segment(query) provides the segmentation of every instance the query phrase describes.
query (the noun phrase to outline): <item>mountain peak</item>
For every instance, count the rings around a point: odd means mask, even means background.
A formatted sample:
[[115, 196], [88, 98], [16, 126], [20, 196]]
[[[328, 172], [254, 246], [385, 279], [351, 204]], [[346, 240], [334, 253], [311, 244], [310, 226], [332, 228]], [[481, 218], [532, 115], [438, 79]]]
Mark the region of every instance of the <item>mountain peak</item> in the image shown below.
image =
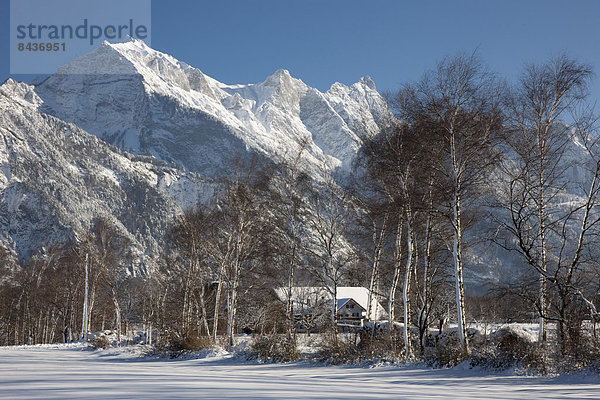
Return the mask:
[[287, 69], [279, 68], [281, 69], [276, 70], [273, 76], [284, 77], [292, 77]]
[[[169, 64], [169, 66], [178, 69], [182, 68], [180, 64], [175, 58], [150, 48], [146, 43], [139, 39], [128, 37], [124, 42], [111, 43], [105, 40], [97, 49], [79, 58], [60, 68], [56, 74], [63, 74], [74, 75], [78, 74], [93, 75], [128, 75], [132, 74], [143, 75], [149, 73], [148, 68], [153, 69], [154, 64], [159, 60], [164, 64]], [[160, 73], [161, 71], [153, 71]]]
[[116, 42], [112, 43], [107, 40], [104, 40], [102, 44], [102, 45], [106, 45], [111, 46], [115, 44], [133, 42], [140, 42], [150, 48], [145, 42], [140, 39], [135, 38], [129, 35], [126, 35], [123, 39], [123, 40]]
[[34, 91], [34, 87], [23, 82], [18, 82], [10, 78], [0, 85], [0, 95], [4, 96], [11, 101], [17, 102], [22, 105], [32, 105], [36, 107], [40, 105], [42, 101]]
[[279, 87], [283, 84], [290, 83], [295, 78], [292, 78], [288, 70], [284, 69], [279, 69], [271, 75], [267, 77], [263, 84], [265, 86]]
[[118, 51], [115, 44], [104, 41], [99, 47], [90, 53], [83, 56], [72, 61], [68, 64], [58, 69], [56, 74], [61, 75], [107, 75], [111, 74], [120, 75], [125, 75], [136, 74], [137, 72], [131, 61]]
[[368, 76], [364, 76], [362, 77], [361, 77], [358, 83], [362, 84], [373, 90], [376, 90], [376, 86], [373, 80]]
[[299, 100], [298, 96], [302, 93], [305, 93], [309, 87], [301, 80], [291, 76], [288, 70], [284, 69], [278, 69], [262, 83], [259, 85], [265, 87], [274, 89], [275, 93], [286, 94], [285, 97], [289, 97], [290, 94], [295, 99], [288, 98], [288, 100], [296, 104]]
[[103, 45], [105, 44], [120, 52], [124, 55], [133, 55], [133, 54], [142, 56], [152, 54], [154, 53], [163, 54], [153, 49], [149, 46], [142, 40], [129, 36], [128, 35], [124, 41], [114, 43], [104, 42]]
[[[357, 148], [357, 132], [376, 132], [378, 122], [387, 111], [384, 101], [370, 87], [375, 87], [368, 77], [350, 87], [339, 84], [340, 90], [323, 93], [306, 85], [302, 80], [292, 77], [288, 70], [280, 68], [262, 82], [254, 84], [227, 85], [217, 81], [174, 57], [148, 47], [142, 40], [132, 39], [121, 43], [105, 43], [93, 52], [65, 67], [73, 69], [84, 63], [90, 74], [76, 76], [54, 75], [35, 87], [36, 91], [44, 101], [44, 111], [70, 122], [125, 150], [142, 154], [152, 154], [164, 160], [175, 160], [190, 170], [215, 176], [238, 149], [256, 151], [274, 160], [280, 160], [300, 143], [310, 138], [310, 149], [307, 153], [308, 165], [320, 165], [325, 156], [331, 169], [340, 165], [349, 166]], [[104, 67], [114, 69], [115, 64], [132, 75], [118, 76], [103, 71]], [[198, 157], [198, 154], [211, 154], [211, 157]]]

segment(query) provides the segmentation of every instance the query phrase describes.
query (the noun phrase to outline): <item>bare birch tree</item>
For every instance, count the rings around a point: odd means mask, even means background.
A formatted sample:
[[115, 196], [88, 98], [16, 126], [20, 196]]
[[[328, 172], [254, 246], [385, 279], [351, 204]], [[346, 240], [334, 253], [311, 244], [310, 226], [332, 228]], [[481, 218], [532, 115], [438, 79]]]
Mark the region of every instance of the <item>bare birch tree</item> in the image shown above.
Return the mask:
[[350, 264], [355, 258], [355, 248], [345, 237], [348, 227], [349, 219], [351, 212], [351, 204], [345, 197], [344, 193], [330, 176], [322, 185], [317, 185], [310, 199], [310, 212], [307, 216], [307, 227], [309, 231], [305, 247], [310, 259], [307, 269], [326, 289], [331, 297], [330, 323], [333, 340], [337, 344], [338, 323], [337, 318], [337, 306], [338, 286], [343, 275]]
[[[510, 219], [504, 226], [515, 240], [516, 244], [508, 243], [504, 246], [519, 253], [538, 275], [538, 292], [535, 304], [539, 317], [539, 341], [544, 342], [547, 338], [546, 321], [557, 321], [559, 325], [558, 333], [560, 343], [565, 335], [564, 326], [569, 297], [576, 293], [595, 312], [593, 304], [587, 300], [574, 281], [585, 263], [584, 251], [591, 241], [596, 241], [598, 216], [594, 209], [598, 195], [600, 155], [594, 124], [595, 118], [588, 113], [583, 116], [575, 113], [584, 100], [591, 72], [588, 66], [562, 55], [544, 64], [527, 66], [519, 82], [512, 90], [506, 102], [508, 119], [507, 132], [508, 155], [503, 170], [508, 177], [504, 201], [508, 208]], [[584, 148], [583, 159], [578, 160], [584, 173], [585, 186], [579, 189], [580, 199], [569, 206], [564, 206], [564, 192], [573, 182], [567, 182], [567, 170], [573, 167], [568, 155], [569, 148], [575, 146]], [[554, 311], [549, 308], [548, 283], [554, 287], [561, 303]], [[563, 121], [570, 117], [573, 127], [567, 126]]]
[[305, 228], [304, 220], [307, 214], [306, 203], [311, 188], [312, 180], [302, 169], [302, 158], [306, 144], [302, 144], [300, 150], [291, 160], [282, 162], [276, 169], [271, 184], [271, 207], [274, 212], [274, 220], [272, 226], [276, 231], [276, 235], [283, 243], [279, 243], [282, 261], [287, 262], [286, 325], [286, 330], [289, 340], [293, 337], [294, 320], [293, 299], [292, 292], [296, 282], [296, 270], [302, 259], [302, 247], [301, 243]]
[[[193, 330], [195, 325], [196, 334], [200, 335], [204, 332], [206, 336], [210, 336], [206, 298], [207, 279], [209, 275], [208, 260], [208, 254], [205, 235], [210, 231], [209, 227], [212, 222], [207, 212], [199, 206], [179, 216], [172, 232], [172, 242], [179, 251], [184, 268], [182, 272], [183, 287], [182, 310], [182, 328], [184, 333]], [[193, 318], [197, 313], [200, 318], [192, 323]]]
[[434, 70], [426, 74], [422, 80], [406, 90], [407, 95], [404, 118], [410, 123], [417, 123], [445, 149], [445, 155], [438, 159], [435, 166], [446, 180], [442, 183], [447, 189], [450, 199], [446, 208], [449, 222], [453, 231], [450, 249], [453, 256], [456, 302], [459, 337], [465, 356], [470, 353], [466, 328], [463, 269], [464, 223], [463, 211], [470, 194], [485, 180], [487, 172], [497, 159], [493, 144], [502, 128], [500, 107], [502, 90], [496, 79], [482, 65], [475, 54], [456, 56], [442, 60]]
[[269, 252], [269, 240], [265, 238], [271, 233], [268, 222], [270, 214], [268, 204], [269, 180], [254, 164], [244, 166], [238, 161], [234, 178], [225, 180], [223, 192], [219, 194], [214, 205], [216, 211], [211, 214], [211, 220], [214, 227], [212, 236], [207, 239], [212, 242], [211, 247], [212, 256], [218, 266], [218, 276], [219, 282], [216, 296], [214, 329], [212, 334], [216, 338], [220, 296], [224, 284], [226, 284], [227, 296], [227, 339], [229, 347], [234, 344], [235, 324], [240, 286], [244, 278], [260, 265], [261, 257]]

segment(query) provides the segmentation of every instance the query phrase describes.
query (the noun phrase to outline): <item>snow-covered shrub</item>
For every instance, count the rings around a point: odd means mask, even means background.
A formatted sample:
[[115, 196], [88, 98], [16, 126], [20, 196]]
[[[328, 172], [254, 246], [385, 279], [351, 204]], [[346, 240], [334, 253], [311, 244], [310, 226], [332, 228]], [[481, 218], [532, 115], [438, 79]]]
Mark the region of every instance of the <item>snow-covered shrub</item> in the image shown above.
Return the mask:
[[299, 356], [299, 353], [295, 342], [284, 335], [273, 335], [254, 336], [250, 345], [250, 355], [263, 361], [280, 362], [285, 362], [297, 360]]
[[111, 342], [107, 336], [105, 335], [99, 335], [90, 340], [90, 342], [91, 346], [95, 349], [105, 349], [111, 347]]
[[544, 355], [544, 351], [533, 339], [530, 335], [517, 328], [511, 327], [504, 327], [489, 335], [488, 342], [484, 345], [478, 347], [471, 358], [471, 365], [501, 370], [516, 367], [543, 372], [546, 370], [546, 363]]
[[172, 344], [181, 348], [181, 350], [188, 351], [197, 351], [205, 349], [213, 346], [213, 341], [210, 337], [204, 336], [189, 336]]
[[214, 346], [213, 340], [209, 337], [203, 336], [187, 336], [183, 337], [174, 334], [172, 335], [165, 335], [155, 344], [155, 348], [158, 353], [168, 354], [171, 358], [180, 356], [181, 354], [203, 350]]
[[403, 348], [402, 343], [396, 345], [396, 350], [394, 351], [389, 339], [388, 332], [380, 330], [374, 330], [364, 327], [357, 331], [339, 334], [336, 342], [332, 336], [324, 337], [320, 350], [317, 354], [316, 358], [320, 361], [332, 364], [338, 364], [365, 363], [369, 364], [378, 363], [382, 361], [395, 361], [400, 359], [400, 353]]
[[357, 345], [353, 341], [349, 341], [346, 337], [339, 335], [336, 341], [332, 336], [328, 335], [323, 337], [321, 349], [317, 355], [317, 359], [320, 361], [335, 365], [339, 364], [354, 363], [362, 360], [361, 354]]
[[[440, 334], [427, 338], [426, 342], [430, 343], [434, 343], [434, 347], [426, 347], [424, 353], [425, 358], [431, 365], [442, 367], [451, 367], [457, 365], [467, 359], [462, 349], [457, 328], [451, 328], [445, 330]], [[467, 332], [468, 338], [471, 346], [479, 346], [483, 341], [482, 336], [478, 330], [469, 327]]]
[[565, 342], [563, 351], [559, 358], [560, 359], [558, 371], [562, 373], [568, 373], [586, 369], [598, 372], [600, 369], [600, 338], [594, 337], [593, 332], [588, 332], [582, 329], [578, 336], [570, 335], [569, 339]]
[[[361, 329], [339, 334], [336, 342], [332, 336], [325, 336], [321, 345], [321, 349], [317, 354], [317, 360], [331, 364], [348, 364], [352, 363], [371, 364], [377, 364], [383, 362], [398, 362], [406, 360], [403, 356], [405, 348], [401, 329], [396, 328], [394, 335], [391, 342], [387, 325], [382, 324], [375, 327], [371, 324], [363, 326]], [[411, 334], [413, 350], [418, 348], [418, 336], [416, 331]]]
[[396, 343], [396, 352], [393, 351], [393, 347], [390, 342], [389, 333], [386, 325], [385, 329], [376, 329], [374, 331], [372, 326], [365, 326], [359, 333], [358, 351], [362, 360], [371, 359], [371, 360], [394, 359], [399, 359], [400, 353], [404, 347], [403, 339], [401, 330], [397, 329], [394, 339]]

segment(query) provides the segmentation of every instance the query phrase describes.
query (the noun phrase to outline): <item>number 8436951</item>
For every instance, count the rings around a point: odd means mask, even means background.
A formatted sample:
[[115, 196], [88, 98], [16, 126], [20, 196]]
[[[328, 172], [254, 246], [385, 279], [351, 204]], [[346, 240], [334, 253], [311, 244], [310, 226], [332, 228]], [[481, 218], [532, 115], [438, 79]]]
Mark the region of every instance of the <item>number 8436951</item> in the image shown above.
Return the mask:
[[18, 51], [37, 51], [44, 52], [44, 51], [48, 52], [65, 51], [66, 49], [66, 43], [52, 42], [44, 42], [40, 43], [34, 42], [29, 42], [25, 43], [20, 41], [17, 46]]

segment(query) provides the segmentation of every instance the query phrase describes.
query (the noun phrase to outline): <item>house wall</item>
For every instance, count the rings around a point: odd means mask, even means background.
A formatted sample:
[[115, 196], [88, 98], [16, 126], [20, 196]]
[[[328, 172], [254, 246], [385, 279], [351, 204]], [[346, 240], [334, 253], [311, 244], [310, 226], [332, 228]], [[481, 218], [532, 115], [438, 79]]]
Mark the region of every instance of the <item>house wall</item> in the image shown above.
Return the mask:
[[359, 319], [365, 317], [365, 311], [354, 301], [348, 301], [342, 308], [337, 311], [338, 319]]

